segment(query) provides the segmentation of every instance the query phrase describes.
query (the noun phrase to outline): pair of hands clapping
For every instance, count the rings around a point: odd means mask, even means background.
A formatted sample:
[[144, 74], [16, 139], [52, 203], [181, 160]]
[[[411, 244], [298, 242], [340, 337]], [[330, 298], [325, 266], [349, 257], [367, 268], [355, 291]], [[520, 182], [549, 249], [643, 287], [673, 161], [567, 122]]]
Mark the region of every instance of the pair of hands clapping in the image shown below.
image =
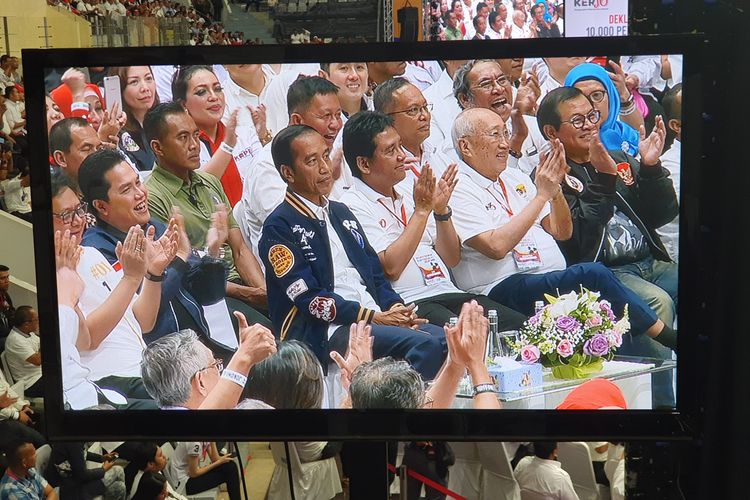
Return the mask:
[[[438, 214], [443, 214], [447, 211], [449, 200], [458, 181], [457, 176], [457, 165], [452, 163], [437, 182], [432, 169], [427, 163], [423, 168], [419, 176], [414, 182], [413, 196], [415, 207], [415, 213], [420, 211], [428, 214], [433, 211]], [[416, 158], [409, 157], [405, 160], [407, 164], [416, 160]]]

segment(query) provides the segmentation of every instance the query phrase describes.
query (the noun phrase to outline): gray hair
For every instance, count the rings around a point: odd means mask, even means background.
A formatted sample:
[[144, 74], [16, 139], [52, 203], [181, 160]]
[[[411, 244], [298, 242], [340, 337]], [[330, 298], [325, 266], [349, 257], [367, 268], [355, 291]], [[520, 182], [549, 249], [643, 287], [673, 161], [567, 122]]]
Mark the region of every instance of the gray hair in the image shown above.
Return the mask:
[[458, 156], [462, 159], [459, 146], [459, 140], [462, 138], [476, 133], [475, 121], [471, 118], [472, 114], [469, 110], [464, 110], [458, 115], [453, 124], [451, 131], [451, 136], [454, 148]]
[[476, 59], [474, 60], [470, 60], [460, 67], [455, 73], [453, 77], [453, 93], [461, 109], [465, 109], [459, 97], [461, 95], [465, 96], [468, 102], [473, 102], [474, 96], [471, 90], [468, 75], [470, 72], [477, 64], [485, 62], [492, 62], [497, 63], [494, 59]]
[[276, 353], [257, 364], [250, 371], [243, 396], [261, 400], [277, 409], [318, 409], [322, 406], [324, 390], [324, 377], [320, 363], [315, 355], [307, 345], [297, 340], [291, 340], [279, 343]]
[[160, 407], [168, 407], [181, 406], [190, 398], [192, 377], [210, 361], [206, 357], [203, 345], [194, 331], [186, 329], [165, 336], [151, 343], [143, 353], [143, 358], [141, 362], [141, 374], [144, 385], [147, 391]]
[[350, 392], [353, 408], [358, 409], [414, 409], [422, 407], [425, 399], [424, 383], [419, 373], [415, 370], [405, 361], [397, 361], [388, 356], [361, 365], [353, 372]]

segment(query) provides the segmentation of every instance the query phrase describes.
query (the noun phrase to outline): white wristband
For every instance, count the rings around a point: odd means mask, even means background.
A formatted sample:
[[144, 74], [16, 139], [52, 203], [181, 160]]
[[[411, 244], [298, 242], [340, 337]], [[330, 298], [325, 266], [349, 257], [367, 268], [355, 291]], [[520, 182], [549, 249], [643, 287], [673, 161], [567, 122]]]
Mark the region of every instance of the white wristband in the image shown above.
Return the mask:
[[232, 381], [238, 385], [243, 388], [245, 387], [247, 381], [247, 377], [235, 371], [226, 368], [222, 371], [221, 378]]
[[221, 142], [219, 147], [219, 151], [220, 150], [230, 155], [234, 154], [233, 153], [234, 147], [229, 145], [225, 142]]

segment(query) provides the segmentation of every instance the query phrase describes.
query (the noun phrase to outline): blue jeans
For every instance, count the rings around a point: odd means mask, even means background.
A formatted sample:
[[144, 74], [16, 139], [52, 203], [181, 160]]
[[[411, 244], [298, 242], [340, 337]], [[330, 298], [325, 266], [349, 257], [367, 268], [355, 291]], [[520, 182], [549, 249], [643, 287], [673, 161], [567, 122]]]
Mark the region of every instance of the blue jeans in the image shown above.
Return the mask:
[[624, 285], [644, 300], [656, 313], [659, 318], [668, 326], [672, 327], [676, 316], [678, 290], [678, 267], [676, 263], [659, 261], [649, 257], [640, 261], [626, 265], [609, 267], [612, 271]]
[[[373, 349], [373, 358], [376, 359], [388, 356], [398, 359], [406, 360], [422, 377], [426, 381], [433, 380], [441, 367], [447, 354], [447, 344], [443, 328], [431, 324], [422, 325], [418, 331], [407, 328], [372, 324], [371, 334], [374, 338]], [[336, 330], [329, 340], [329, 347], [344, 356], [348, 348], [349, 326], [342, 326]]]

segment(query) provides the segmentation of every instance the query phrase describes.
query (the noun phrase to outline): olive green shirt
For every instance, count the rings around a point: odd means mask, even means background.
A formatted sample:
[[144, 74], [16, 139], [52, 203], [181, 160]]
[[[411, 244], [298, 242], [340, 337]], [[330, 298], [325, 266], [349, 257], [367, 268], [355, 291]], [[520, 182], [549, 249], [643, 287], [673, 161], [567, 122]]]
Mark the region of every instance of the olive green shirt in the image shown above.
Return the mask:
[[[198, 171], [190, 172], [189, 181], [184, 181], [165, 169], [156, 165], [146, 182], [148, 189], [148, 204], [151, 216], [166, 222], [170, 219], [173, 205], [179, 207], [183, 215], [187, 234], [193, 248], [200, 250], [205, 250], [207, 233], [211, 226], [211, 218], [217, 204], [222, 203], [227, 207], [228, 215], [228, 226], [230, 230], [238, 226], [233, 216], [230, 203], [222, 187], [220, 180], [213, 175]], [[242, 282], [235, 265], [232, 250], [226, 242], [224, 246], [224, 258], [229, 270], [228, 280], [237, 283]]]

